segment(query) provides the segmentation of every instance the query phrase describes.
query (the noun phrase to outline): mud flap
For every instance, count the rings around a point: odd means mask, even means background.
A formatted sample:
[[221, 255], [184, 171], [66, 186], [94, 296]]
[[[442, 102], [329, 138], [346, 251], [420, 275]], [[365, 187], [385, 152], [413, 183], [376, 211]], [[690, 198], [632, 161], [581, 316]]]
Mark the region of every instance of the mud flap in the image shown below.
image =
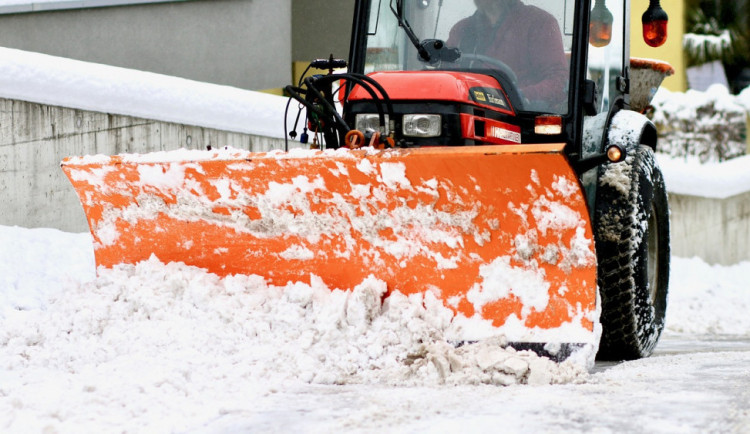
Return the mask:
[[182, 151], [129, 156], [68, 158], [62, 166], [80, 197], [93, 237], [97, 265], [105, 267], [142, 261], [154, 255], [164, 262], [177, 261], [206, 269], [221, 276], [238, 273], [260, 275], [276, 286], [292, 281], [310, 282], [311, 274], [320, 277], [330, 288], [351, 289], [371, 274], [387, 283], [389, 290], [410, 294], [432, 293], [463, 322], [459, 339], [474, 340], [502, 332], [510, 342], [557, 343], [593, 343], [598, 315], [596, 299], [596, 264], [591, 225], [583, 192], [559, 144], [541, 145], [432, 148], [378, 151], [370, 150], [305, 151], [254, 153], [230, 149], [218, 151]]

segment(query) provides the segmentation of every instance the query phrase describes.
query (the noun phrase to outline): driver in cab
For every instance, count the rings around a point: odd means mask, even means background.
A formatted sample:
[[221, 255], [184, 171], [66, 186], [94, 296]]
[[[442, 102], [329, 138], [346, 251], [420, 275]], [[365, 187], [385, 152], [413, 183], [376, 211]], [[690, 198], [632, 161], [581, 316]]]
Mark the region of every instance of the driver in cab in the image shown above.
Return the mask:
[[[565, 89], [568, 78], [568, 63], [565, 57], [560, 29], [557, 21], [551, 14], [537, 7], [523, 4], [520, 0], [474, 0], [477, 10], [473, 15], [463, 19], [453, 26], [446, 45], [459, 48], [462, 54], [479, 55], [487, 56], [501, 61], [514, 71], [518, 81], [517, 83], [524, 98], [532, 104], [526, 104], [525, 109], [536, 109], [558, 107], [566, 101]], [[480, 67], [491, 68], [491, 64], [487, 63]]]

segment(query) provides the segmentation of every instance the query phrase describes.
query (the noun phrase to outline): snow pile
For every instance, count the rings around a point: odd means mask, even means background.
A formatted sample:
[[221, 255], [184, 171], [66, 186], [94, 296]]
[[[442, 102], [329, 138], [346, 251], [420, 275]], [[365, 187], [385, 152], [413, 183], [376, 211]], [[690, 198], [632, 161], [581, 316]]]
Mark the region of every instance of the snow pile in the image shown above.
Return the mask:
[[720, 199], [727, 198], [750, 191], [750, 155], [743, 156], [720, 163], [701, 163], [697, 157], [679, 158], [672, 158], [663, 154], [657, 154], [657, 160], [663, 173], [668, 191], [672, 193]]
[[[387, 288], [382, 281], [370, 278], [349, 292], [329, 289], [313, 277], [311, 285], [296, 283], [281, 287], [268, 286], [259, 276], [230, 276], [223, 279], [199, 269], [176, 263], [164, 264], [153, 258], [137, 265], [120, 266], [112, 270], [101, 270], [97, 280], [59, 293], [42, 312], [37, 310], [6, 311], [1, 342], [15, 353], [34, 352], [42, 356], [41, 365], [76, 369], [78, 363], [105, 365], [124, 355], [144, 354], [143, 360], [157, 358], [165, 344], [174, 345], [185, 360], [199, 361], [207, 356], [212, 359], [224, 354], [231, 363], [244, 363], [256, 379], [283, 381], [295, 379], [313, 383], [332, 384], [371, 382], [393, 384], [492, 383], [538, 382], [546, 375], [546, 383], [567, 380], [532, 371], [533, 367], [549, 369], [529, 353], [500, 349], [504, 342], [499, 338], [483, 345], [465, 345], [459, 348], [441, 346], [454, 314], [429, 294], [405, 296], [397, 292], [380, 303]], [[69, 351], [82, 346], [88, 348], [86, 354], [71, 355]], [[450, 370], [436, 360], [441, 358], [450, 360]]]
[[484, 384], [505, 385], [522, 383], [545, 384], [581, 381], [587, 376], [585, 367], [570, 361], [558, 365], [533, 353], [502, 349], [502, 338], [456, 348], [443, 340], [453, 314], [434, 298], [393, 294], [380, 306], [386, 284], [370, 278], [350, 292], [332, 291], [313, 278], [311, 285], [298, 283], [279, 288], [269, 286], [258, 276], [232, 276], [222, 279], [195, 268], [173, 263], [165, 265], [154, 259], [132, 266], [123, 266], [105, 272], [92, 282], [72, 286], [55, 294], [43, 308], [5, 311], [0, 323], [0, 404], [11, 429], [52, 426], [81, 429], [98, 426], [145, 426], [158, 421], [157, 430], [179, 430], [225, 413], [249, 394], [268, 392], [269, 388], [305, 383], [326, 384], [366, 383], [396, 385]]
[[702, 162], [719, 162], [728, 160], [745, 154], [747, 146], [745, 142], [746, 130], [746, 113], [749, 106], [742, 102], [749, 99], [732, 96], [726, 87], [719, 85], [713, 85], [705, 93], [689, 89], [686, 93], [672, 92], [662, 88], [657, 92], [652, 102], [654, 110], [652, 119], [659, 133], [659, 141], [657, 151], [676, 157], [696, 156]]
[[[118, 114], [277, 138], [284, 138], [283, 120], [288, 98], [230, 87], [157, 74], [0, 47], [0, 97], [79, 109]], [[294, 116], [289, 114], [289, 125], [294, 125]]]
[[739, 104], [743, 106], [746, 110], [750, 111], [750, 87], [748, 87], [744, 89], [737, 95], [736, 100]]
[[[452, 386], [428, 389], [437, 395], [460, 390], [452, 385], [586, 383], [581, 387], [594, 387], [603, 374], [587, 375], [579, 363], [556, 365], [533, 354], [501, 349], [502, 338], [457, 348], [438, 338], [448, 325], [448, 313], [431, 298], [393, 296], [381, 307], [382, 282], [369, 278], [352, 293], [332, 292], [318, 283], [270, 287], [257, 277], [237, 276], [224, 279], [180, 264], [163, 265], [154, 260], [109, 271], [94, 279], [90, 235], [68, 234], [53, 230], [0, 227], [0, 277], [0, 416], [0, 429], [6, 432], [94, 432], [106, 430], [165, 432], [189, 430], [222, 420], [235, 430], [262, 408], [280, 400], [279, 408], [297, 408], [286, 399], [307, 396], [312, 390], [300, 388], [306, 384], [360, 384], [386, 387], [382, 400], [393, 406], [392, 398], [417, 393], [422, 404], [425, 390], [390, 386]], [[730, 267], [709, 266], [698, 259], [674, 258], [665, 334], [733, 334], [750, 336], [749, 302], [746, 285], [750, 262]], [[322, 406], [335, 413], [343, 389], [316, 389]], [[551, 388], [507, 389], [506, 395], [482, 388], [491, 396], [516, 396], [521, 392], [545, 400]], [[378, 393], [379, 387], [367, 386], [362, 396]], [[461, 401], [479, 396], [464, 390]]]
[[94, 279], [94, 258], [90, 234], [72, 234], [53, 229], [27, 229], [14, 227], [0, 226], [0, 319], [6, 310], [23, 309], [40, 309], [47, 305], [48, 294], [56, 292], [65, 287]]
[[711, 266], [698, 258], [676, 258], [672, 257], [672, 271], [666, 325], [666, 333], [709, 334], [739, 335], [750, 336], [750, 294], [747, 283], [750, 270], [750, 261], [726, 267]]

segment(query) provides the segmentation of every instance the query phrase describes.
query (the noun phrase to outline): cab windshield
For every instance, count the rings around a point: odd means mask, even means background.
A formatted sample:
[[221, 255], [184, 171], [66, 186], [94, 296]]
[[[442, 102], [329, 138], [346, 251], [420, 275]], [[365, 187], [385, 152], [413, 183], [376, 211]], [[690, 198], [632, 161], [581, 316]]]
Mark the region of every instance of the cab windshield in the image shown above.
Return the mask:
[[387, 71], [455, 70], [493, 75], [508, 91], [516, 92], [522, 102], [522, 110], [562, 114], [566, 113], [569, 81], [569, 59], [572, 43], [575, 1], [569, 0], [372, 0], [365, 61], [365, 72]]

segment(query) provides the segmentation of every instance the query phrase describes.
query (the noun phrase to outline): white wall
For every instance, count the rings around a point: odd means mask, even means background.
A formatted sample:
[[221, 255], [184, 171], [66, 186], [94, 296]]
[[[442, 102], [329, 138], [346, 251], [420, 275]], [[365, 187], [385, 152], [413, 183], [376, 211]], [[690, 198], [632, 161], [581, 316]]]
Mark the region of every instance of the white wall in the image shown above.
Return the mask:
[[673, 255], [687, 258], [697, 256], [712, 264], [732, 265], [744, 261], [750, 261], [750, 191], [725, 198], [711, 198], [671, 193], [669, 197], [672, 246]]
[[[203, 149], [207, 146], [228, 146], [256, 151], [284, 148], [283, 140], [220, 130], [40, 104], [0, 98], [0, 225], [30, 227], [51, 227], [71, 232], [89, 231], [75, 192], [60, 168], [60, 161], [67, 156], [157, 151], [182, 148]], [[727, 265], [750, 260], [750, 191], [726, 198], [712, 198], [670, 193], [672, 253], [680, 257], [700, 257], [708, 262]]]

